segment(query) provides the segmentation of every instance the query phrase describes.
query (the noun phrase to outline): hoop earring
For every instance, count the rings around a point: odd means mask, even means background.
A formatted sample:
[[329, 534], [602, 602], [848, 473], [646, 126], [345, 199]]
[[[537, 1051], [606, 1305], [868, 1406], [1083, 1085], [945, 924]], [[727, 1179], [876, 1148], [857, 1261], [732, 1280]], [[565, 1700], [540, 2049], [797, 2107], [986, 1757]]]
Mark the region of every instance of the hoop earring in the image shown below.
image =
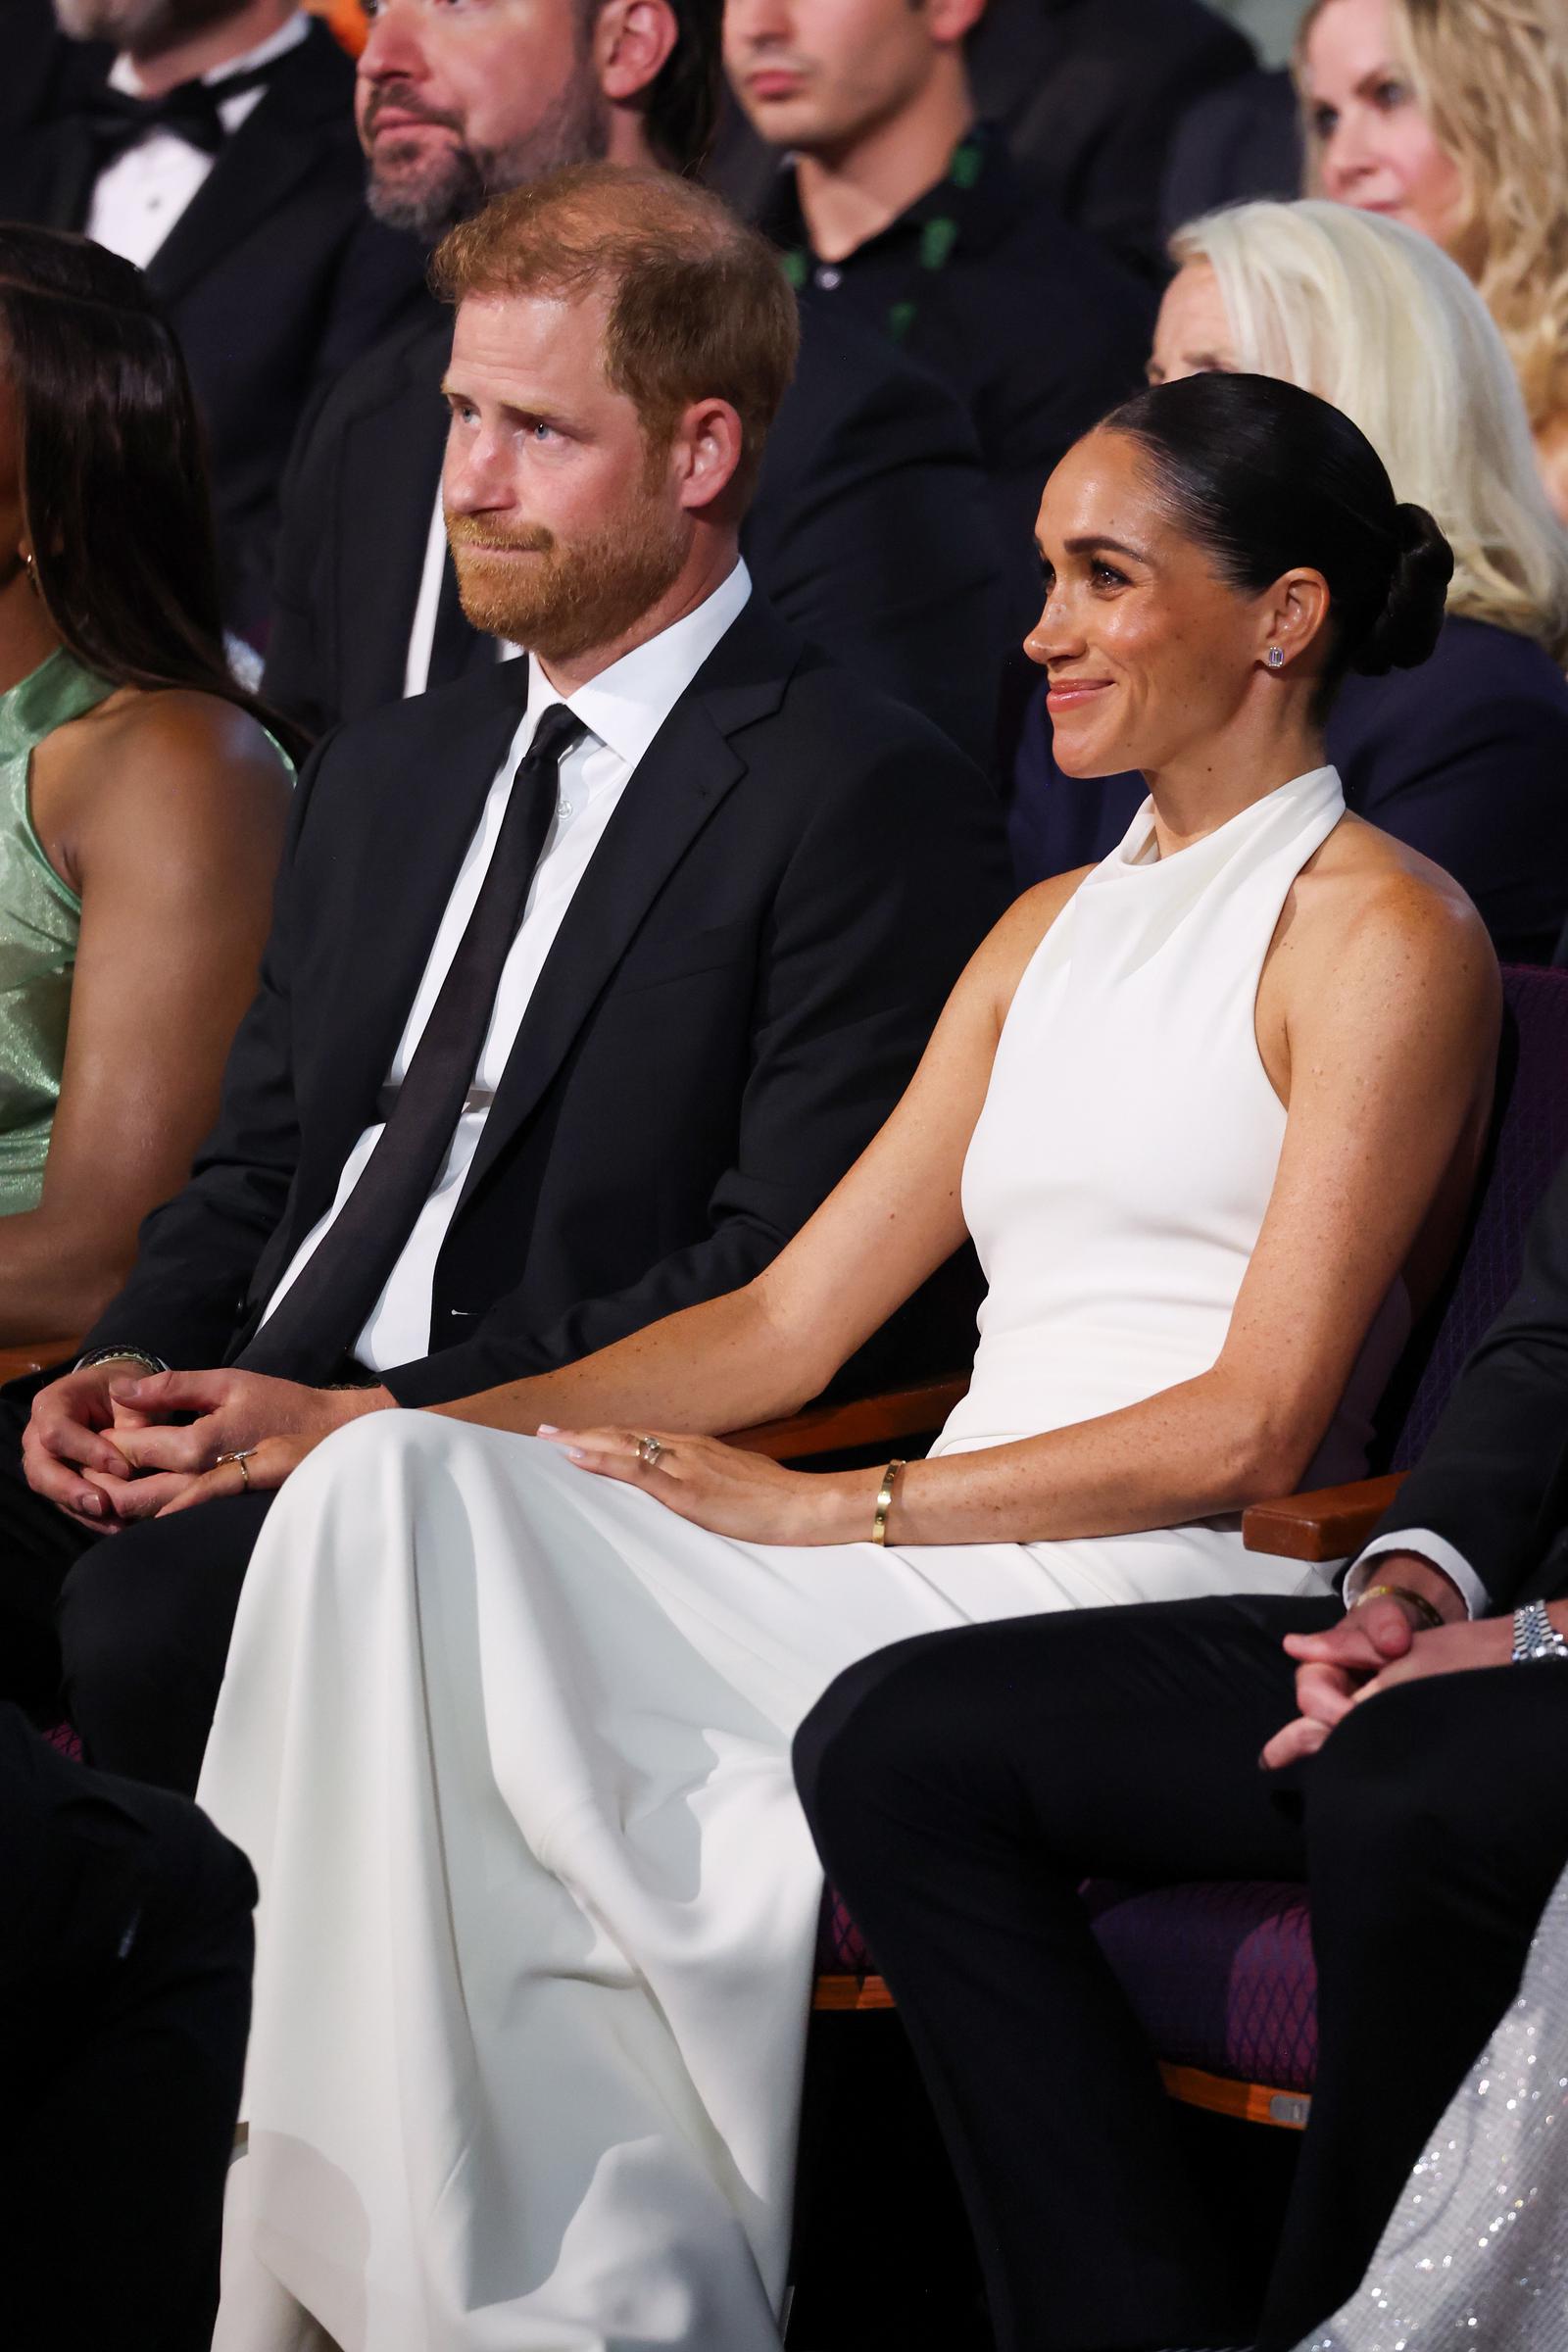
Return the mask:
[[1266, 662], [1270, 670], [1277, 672], [1283, 668], [1286, 657], [1282, 647], [1275, 643], [1267, 649]]

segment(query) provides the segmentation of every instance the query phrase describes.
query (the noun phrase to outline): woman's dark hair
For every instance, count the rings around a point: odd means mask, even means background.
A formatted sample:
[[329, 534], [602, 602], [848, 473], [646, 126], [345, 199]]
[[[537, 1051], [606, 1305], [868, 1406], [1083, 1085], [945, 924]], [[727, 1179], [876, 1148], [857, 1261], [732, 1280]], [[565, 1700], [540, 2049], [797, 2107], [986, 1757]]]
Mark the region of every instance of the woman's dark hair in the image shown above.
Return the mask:
[[1348, 670], [1373, 675], [1425, 662], [1438, 641], [1453, 561], [1449, 545], [1426, 509], [1397, 502], [1383, 462], [1360, 429], [1343, 413], [1309, 392], [1274, 377], [1214, 371], [1151, 388], [1111, 412], [1104, 424], [1139, 441], [1178, 527], [1209, 552], [1222, 577], [1244, 593], [1257, 594], [1294, 566], [1320, 570], [1330, 591], [1330, 652], [1318, 707], [1325, 708]]
[[709, 159], [716, 131], [723, 85], [721, 31], [723, 0], [671, 0], [678, 32], [672, 52], [649, 91], [644, 116], [649, 142], [662, 164], [687, 176], [700, 177]]
[[18, 398], [22, 505], [33, 551], [32, 577], [46, 612], [68, 651], [86, 668], [120, 686], [191, 688], [220, 697], [262, 720], [297, 758], [305, 740], [237, 683], [225, 662], [215, 539], [203, 434], [179, 345], [134, 266], [77, 235], [8, 223], [0, 226], [0, 368]]

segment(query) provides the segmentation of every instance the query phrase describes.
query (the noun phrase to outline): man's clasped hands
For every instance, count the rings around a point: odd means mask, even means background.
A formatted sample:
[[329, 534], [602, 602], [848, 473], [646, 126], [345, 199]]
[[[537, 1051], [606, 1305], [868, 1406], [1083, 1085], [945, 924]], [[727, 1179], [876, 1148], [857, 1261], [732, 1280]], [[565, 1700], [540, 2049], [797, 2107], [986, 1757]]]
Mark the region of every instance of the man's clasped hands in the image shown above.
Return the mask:
[[365, 1413], [393, 1407], [397, 1401], [385, 1388], [319, 1389], [237, 1368], [148, 1373], [131, 1357], [75, 1369], [39, 1391], [24, 1440], [24, 1464], [29, 1485], [84, 1528], [106, 1533], [230, 1495], [275, 1489], [330, 1432]]

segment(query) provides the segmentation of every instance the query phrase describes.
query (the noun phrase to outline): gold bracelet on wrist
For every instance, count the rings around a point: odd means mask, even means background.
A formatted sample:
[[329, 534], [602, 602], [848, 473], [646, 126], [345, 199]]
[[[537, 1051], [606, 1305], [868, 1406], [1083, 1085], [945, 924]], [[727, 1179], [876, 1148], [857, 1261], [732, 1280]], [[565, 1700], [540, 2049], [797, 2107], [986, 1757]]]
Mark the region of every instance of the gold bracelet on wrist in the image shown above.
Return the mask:
[[1384, 1596], [1393, 1597], [1408, 1604], [1424, 1622], [1423, 1630], [1439, 1630], [1446, 1622], [1441, 1613], [1427, 1597], [1407, 1588], [1390, 1585], [1374, 1585], [1363, 1591], [1352, 1605], [1358, 1608], [1373, 1597]]
[[874, 1545], [884, 1546], [886, 1543], [887, 1523], [898, 1480], [906, 1465], [902, 1458], [895, 1458], [889, 1462], [884, 1472], [876, 1501], [871, 1540]]

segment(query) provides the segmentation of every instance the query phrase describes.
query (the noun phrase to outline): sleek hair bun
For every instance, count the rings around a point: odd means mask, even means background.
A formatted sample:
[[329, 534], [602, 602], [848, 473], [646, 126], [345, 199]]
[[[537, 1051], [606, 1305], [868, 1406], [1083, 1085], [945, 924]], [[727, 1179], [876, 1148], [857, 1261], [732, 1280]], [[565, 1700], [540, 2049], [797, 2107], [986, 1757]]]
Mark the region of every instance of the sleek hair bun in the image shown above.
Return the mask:
[[1350, 669], [1361, 675], [1384, 675], [1391, 669], [1420, 666], [1434, 651], [1444, 619], [1447, 588], [1455, 567], [1452, 550], [1430, 512], [1417, 505], [1402, 502], [1394, 513], [1396, 556], [1384, 604], [1359, 642], [1348, 648]]
[[1283, 378], [1213, 370], [1151, 388], [1113, 410], [1103, 422], [1137, 441], [1176, 527], [1204, 549], [1221, 576], [1247, 596], [1260, 593], [1293, 567], [1310, 567], [1322, 573], [1330, 593], [1327, 651], [1317, 707], [1321, 717], [1348, 669], [1374, 674], [1422, 662], [1437, 645], [1453, 560], [1446, 541], [1426, 510], [1397, 503], [1383, 461], [1356, 423], [1327, 402]]

